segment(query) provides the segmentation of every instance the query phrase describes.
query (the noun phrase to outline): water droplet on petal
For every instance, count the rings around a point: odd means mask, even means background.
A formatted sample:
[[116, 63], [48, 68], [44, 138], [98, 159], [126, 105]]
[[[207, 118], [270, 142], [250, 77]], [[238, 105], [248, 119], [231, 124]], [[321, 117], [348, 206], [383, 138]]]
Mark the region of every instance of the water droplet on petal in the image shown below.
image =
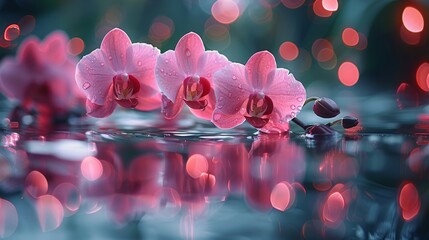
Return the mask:
[[169, 60], [167, 59], [165, 59], [165, 63], [169, 63]]
[[85, 82], [82, 87], [85, 91], [86, 90], [92, 85], [88, 82]]
[[300, 112], [302, 110], [302, 106], [298, 106], [297, 108]]
[[232, 77], [233, 80], [237, 80], [237, 78], [234, 74]]
[[291, 105], [290, 107], [293, 111], [294, 109], [295, 111], [296, 107], [295, 105]]
[[240, 89], [242, 89], [242, 84], [239, 84], [238, 87]]
[[102, 67], [106, 64], [103, 62], [101, 62], [100, 65]]
[[139, 62], [138, 60], [137, 65], [141, 67], [142, 66], [142, 62], [140, 60]]
[[223, 97], [219, 97], [218, 99], [219, 103], [221, 101], [223, 101]]
[[111, 60], [113, 59], [112, 56], [109, 56], [108, 59]]
[[291, 116], [293, 119], [296, 115], [296, 113], [294, 112], [293, 113], [292, 111]]
[[217, 113], [213, 115], [213, 119], [216, 121], [217, 121], [221, 118], [221, 114]]
[[217, 107], [218, 109], [222, 109], [224, 105], [219, 104]]
[[160, 69], [161, 72], [164, 72], [164, 69]]
[[231, 91], [230, 93], [229, 91], [228, 96], [231, 97], [232, 95]]
[[186, 49], [185, 51], [185, 55], [188, 57], [192, 56], [191, 55], [191, 53], [189, 49]]
[[302, 97], [298, 97], [297, 100], [298, 101], [300, 102], [304, 100], [303, 99]]

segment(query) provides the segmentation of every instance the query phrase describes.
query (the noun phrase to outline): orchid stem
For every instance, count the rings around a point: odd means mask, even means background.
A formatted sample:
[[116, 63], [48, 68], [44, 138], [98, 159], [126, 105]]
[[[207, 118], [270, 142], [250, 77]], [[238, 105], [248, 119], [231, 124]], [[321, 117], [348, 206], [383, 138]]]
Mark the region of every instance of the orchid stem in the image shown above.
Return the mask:
[[300, 127], [305, 130], [310, 126], [307, 125], [303, 122], [297, 118], [296, 117], [290, 120]]
[[332, 122], [328, 122], [330, 123], [324, 124], [329, 127], [330, 127], [341, 122], [342, 120], [343, 119], [338, 119]]
[[317, 100], [318, 99], [320, 98], [318, 97], [309, 97], [311, 98], [307, 98], [305, 101], [303, 105], [304, 106], [309, 103]]

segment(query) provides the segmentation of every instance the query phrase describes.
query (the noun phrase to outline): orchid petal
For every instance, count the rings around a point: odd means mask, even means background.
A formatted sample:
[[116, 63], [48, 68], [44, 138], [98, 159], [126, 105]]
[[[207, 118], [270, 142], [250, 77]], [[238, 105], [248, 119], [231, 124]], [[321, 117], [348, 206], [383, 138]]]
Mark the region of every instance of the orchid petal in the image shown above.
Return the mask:
[[203, 109], [197, 109], [189, 108], [193, 115], [194, 115], [199, 118], [207, 120], [211, 120], [215, 106], [216, 101], [215, 96], [214, 90], [212, 88], [206, 98], [206, 99], [208, 102], [207, 106]]
[[233, 114], [231, 115], [225, 114], [218, 109], [216, 108], [213, 113], [212, 123], [218, 127], [219, 128], [224, 129], [228, 129], [233, 128], [243, 123], [245, 120], [244, 116], [239, 113]]
[[65, 60], [67, 56], [67, 51], [66, 53], [68, 39], [67, 35], [63, 32], [61, 31], [57, 31], [48, 35], [45, 39], [42, 45], [42, 49], [43, 51], [49, 59], [55, 63], [63, 63]]
[[156, 64], [155, 73], [158, 86], [163, 95], [164, 95], [173, 102], [175, 102], [178, 93], [183, 81], [186, 77], [183, 71], [179, 70], [176, 59], [175, 52], [170, 50], [159, 56]]
[[216, 108], [223, 113], [231, 115], [236, 113], [240, 111], [243, 104], [251, 93], [252, 92], [251, 87], [247, 84], [245, 76], [245, 67], [242, 65], [237, 63], [233, 63], [215, 73], [213, 78], [213, 82], [215, 86], [215, 92], [217, 105]]
[[24, 97], [26, 89], [32, 79], [26, 72], [21, 70], [21, 65], [12, 58], [5, 58], [0, 65], [0, 91], [7, 96], [11, 98], [22, 100]]
[[140, 99], [144, 99], [151, 96], [155, 95], [159, 92], [157, 88], [155, 77], [155, 65], [160, 52], [159, 50], [151, 45], [142, 43], [137, 43], [131, 45], [127, 50], [127, 61], [126, 72], [130, 75], [132, 75], [139, 80], [141, 86], [138, 94]]
[[265, 84], [268, 79], [268, 75], [272, 70], [276, 69], [276, 64], [274, 56], [270, 52], [266, 51], [261, 51], [256, 53], [250, 57], [245, 66], [246, 78], [251, 86], [256, 90], [262, 90]]
[[108, 32], [102, 41], [101, 45], [101, 49], [106, 55], [108, 59], [113, 70], [117, 72], [121, 72], [124, 71], [126, 63], [126, 52], [128, 47], [131, 46], [131, 41], [126, 33], [122, 29], [115, 28]]
[[43, 61], [44, 63], [42, 52], [41, 54], [40, 44], [38, 40], [34, 38], [30, 38], [25, 41], [21, 44], [21, 46], [18, 51], [17, 56], [18, 61], [30, 69], [36, 69], [40, 68], [43, 64]]
[[287, 121], [283, 121], [280, 119], [280, 115], [277, 113], [276, 113], [272, 115], [270, 120], [263, 128], [259, 129], [259, 131], [270, 134], [279, 134], [290, 131], [289, 130], [289, 122]]
[[[179, 94], [177, 95], [177, 99], [175, 99], [175, 102], [173, 102], [164, 95], [162, 95], [161, 113], [163, 114], [166, 119], [174, 119], [178, 114], [181, 110], [183, 106], [183, 102], [182, 99], [181, 94]], [[184, 90], [180, 90], [181, 93]]]
[[103, 105], [106, 100], [107, 95], [115, 74], [111, 68], [106, 63], [105, 57], [103, 51], [99, 49], [97, 49], [82, 58], [76, 67], [76, 82], [79, 88], [83, 91], [86, 96], [91, 102], [99, 105]]
[[175, 53], [178, 65], [184, 72], [189, 75], [193, 75], [197, 72], [198, 60], [205, 50], [202, 40], [198, 34], [191, 32], [182, 37], [177, 44], [175, 49]]
[[112, 114], [117, 104], [116, 103], [113, 98], [112, 88], [110, 88], [108, 97], [107, 97], [105, 102], [102, 105], [96, 104], [87, 99], [86, 103], [86, 107], [87, 115], [98, 118], [103, 118], [108, 116]]
[[200, 77], [204, 77], [208, 79], [210, 82], [210, 80], [215, 72], [229, 64], [228, 60], [224, 55], [220, 54], [216, 51], [205, 51], [200, 57], [198, 61], [198, 68], [197, 72]]
[[[161, 97], [162, 97], [160, 93], [158, 93], [149, 97], [141, 98], [139, 98], [139, 102], [135, 109], [142, 111], [149, 111], [153, 110], [158, 109], [161, 107]], [[155, 89], [154, 91], [156, 91]]]
[[304, 101], [306, 97], [306, 92], [301, 82], [297, 81], [292, 74], [290, 74], [288, 70], [284, 69], [276, 69], [270, 73], [269, 79], [265, 88], [264, 93], [272, 99], [274, 107], [274, 111], [277, 111], [279, 114], [279, 119], [287, 122], [288, 121], [296, 116], [296, 115], [300, 110], [303, 105]]

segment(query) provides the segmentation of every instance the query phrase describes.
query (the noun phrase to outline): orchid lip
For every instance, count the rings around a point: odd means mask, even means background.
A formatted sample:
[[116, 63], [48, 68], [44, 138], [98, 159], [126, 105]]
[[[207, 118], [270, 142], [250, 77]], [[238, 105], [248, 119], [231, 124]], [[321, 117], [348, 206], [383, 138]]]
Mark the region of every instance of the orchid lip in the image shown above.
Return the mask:
[[140, 84], [138, 80], [133, 75], [129, 75], [125, 73], [115, 75], [113, 79], [113, 91], [115, 98], [116, 102], [120, 105], [126, 108], [133, 108], [137, 106], [138, 104], [138, 99], [135, 95], [139, 92], [140, 88]]
[[261, 128], [266, 125], [269, 121], [269, 116], [273, 111], [273, 103], [270, 97], [266, 96], [262, 93], [254, 93], [249, 96], [246, 109], [249, 116], [245, 116], [246, 119], [249, 123], [250, 124], [256, 128]]
[[204, 97], [209, 94], [211, 90], [211, 86], [209, 81], [206, 78], [197, 76], [191, 76], [184, 79], [183, 83], [183, 87], [184, 101], [190, 108], [195, 109], [199, 109], [204, 110], [205, 108], [208, 104], [208, 102]]

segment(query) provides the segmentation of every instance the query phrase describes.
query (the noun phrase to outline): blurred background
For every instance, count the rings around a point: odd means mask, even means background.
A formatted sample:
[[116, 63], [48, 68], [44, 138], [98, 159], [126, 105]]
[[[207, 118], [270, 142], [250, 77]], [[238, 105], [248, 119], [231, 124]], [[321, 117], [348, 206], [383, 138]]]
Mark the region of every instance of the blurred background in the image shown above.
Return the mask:
[[179, 0], [175, 1], [135, 0], [114, 1], [110, 0], [1, 0], [0, 5], [0, 29], [4, 30], [0, 45], [0, 58], [14, 54], [21, 41], [29, 35], [35, 35], [42, 38], [51, 32], [59, 29], [64, 31], [70, 36], [69, 49], [71, 54], [82, 56], [99, 47], [102, 38], [111, 28], [120, 27], [128, 33], [133, 42], [148, 42], [158, 47], [163, 51], [173, 49], [181, 36], [191, 31], [198, 33], [203, 39], [207, 49], [217, 50], [225, 55], [232, 61], [244, 63], [255, 51], [270, 50], [276, 57], [278, 66], [287, 68], [308, 88], [309, 94], [331, 94], [333, 88], [340, 92], [367, 95], [375, 93], [395, 93], [402, 82], [417, 100], [410, 105], [418, 105], [427, 101], [426, 93], [429, 89], [427, 78], [429, 71], [429, 50], [427, 28], [429, 16], [429, 2], [422, 0], [369, 0], [351, 1], [329, 0]]

